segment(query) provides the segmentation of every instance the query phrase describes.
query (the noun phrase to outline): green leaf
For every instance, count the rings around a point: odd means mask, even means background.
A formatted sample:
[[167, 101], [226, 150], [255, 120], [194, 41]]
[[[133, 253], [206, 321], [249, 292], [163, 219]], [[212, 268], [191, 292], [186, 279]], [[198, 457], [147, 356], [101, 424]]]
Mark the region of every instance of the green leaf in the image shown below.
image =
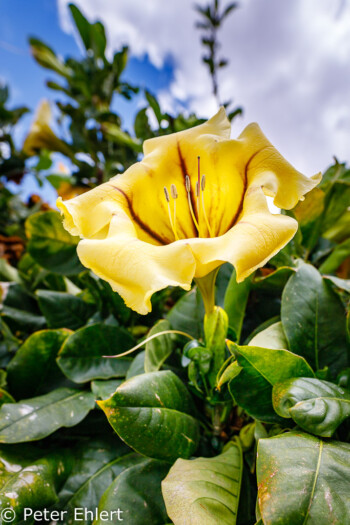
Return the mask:
[[32, 54], [36, 61], [43, 67], [52, 70], [66, 78], [70, 77], [71, 70], [62, 63], [51, 48], [41, 41], [35, 38], [29, 38], [30, 48]]
[[173, 308], [170, 311], [167, 317], [173, 329], [182, 331], [188, 333], [198, 340], [203, 334], [204, 306], [199, 291], [195, 288], [183, 295]]
[[[85, 509], [95, 511], [104, 492], [106, 491], [113, 481], [124, 469], [134, 465], [145, 459], [134, 453], [128, 453], [127, 447], [117, 439], [108, 441], [104, 440], [98, 440], [82, 445], [76, 457], [73, 469], [65, 484], [59, 494], [60, 503], [59, 507], [67, 511], [68, 523], [80, 523], [84, 525], [89, 525], [93, 520], [85, 518], [84, 514], [74, 519], [74, 509]], [[90, 518], [89, 513], [85, 517]]]
[[126, 132], [125, 132], [117, 125], [109, 122], [105, 122], [100, 126], [107, 139], [111, 141], [121, 145], [130, 147], [132, 149], [137, 152], [142, 152], [142, 145], [139, 140], [132, 137]]
[[314, 247], [316, 245], [320, 235], [321, 227], [324, 215], [325, 201], [325, 192], [318, 187], [316, 187], [307, 193], [304, 200], [299, 202], [293, 210], [293, 213], [299, 224], [299, 226], [302, 236], [302, 241], [303, 245], [310, 252]]
[[100, 21], [90, 25], [90, 30], [92, 45], [94, 52], [96, 57], [104, 58], [107, 43], [106, 38], [105, 30], [103, 25]]
[[348, 293], [350, 293], [350, 279], [344, 279], [331, 275], [326, 275], [322, 277], [333, 284], [335, 288], [346, 291]]
[[37, 302], [33, 296], [22, 285], [11, 283], [8, 288], [6, 296], [3, 302], [3, 306], [1, 312], [2, 315], [13, 332], [21, 331], [27, 333], [44, 328], [46, 324], [45, 318], [41, 316], [38, 307]]
[[157, 100], [149, 91], [145, 90], [145, 96], [157, 119], [159, 125], [161, 122], [163, 117], [161, 109]]
[[82, 421], [88, 413], [95, 405], [94, 395], [90, 392], [81, 391], [65, 388], [61, 388], [42, 396], [36, 397], [14, 404], [4, 404], [0, 410], [0, 443], [19, 443], [37, 440], [47, 436], [51, 434], [61, 427], [70, 427], [75, 425]]
[[[228, 328], [228, 317], [225, 311], [221, 307], [215, 306], [211, 312], [205, 315], [204, 322], [205, 344], [207, 356], [203, 361], [207, 363], [208, 369], [210, 361], [211, 361], [208, 377], [209, 384], [215, 388], [217, 377], [225, 361], [226, 355], [226, 340]], [[202, 352], [198, 352], [199, 363], [204, 364], [202, 359], [204, 356]], [[202, 373], [207, 374], [206, 365]]]
[[233, 270], [226, 292], [224, 300], [224, 309], [228, 316], [230, 328], [234, 330], [238, 342], [239, 342], [246, 308], [247, 303], [251, 287], [251, 278], [247, 278], [241, 283], [237, 283], [235, 270]]
[[73, 4], [69, 4], [69, 8], [74, 21], [86, 50], [91, 49], [90, 23], [88, 21], [81, 12], [78, 7]]
[[0, 388], [0, 408], [3, 404], [8, 403], [15, 403], [15, 400], [7, 391], [2, 388]]
[[19, 331], [28, 333], [33, 331], [40, 330], [46, 327], [46, 322], [45, 317], [38, 315], [34, 313], [32, 314], [26, 311], [4, 305], [1, 311], [2, 316], [13, 332], [17, 332]]
[[98, 398], [102, 399], [106, 399], [112, 396], [112, 395], [116, 390], [124, 381], [121, 379], [113, 379], [111, 380], [100, 380], [92, 381], [91, 386], [92, 391]]
[[86, 302], [79, 297], [63, 292], [59, 292], [47, 290], [37, 290], [36, 295], [37, 295], [40, 309], [46, 319], [47, 323], [50, 328], [65, 328], [75, 330], [79, 328], [85, 324], [94, 311], [94, 306]]
[[[169, 466], [167, 463], [148, 459], [144, 459], [140, 463], [124, 470], [115, 480], [107, 490], [102, 497], [98, 507], [98, 518], [93, 525], [113, 525], [122, 520], [133, 525], [164, 525], [168, 520], [161, 492], [161, 482], [168, 472]], [[118, 518], [118, 508], [121, 511]]]
[[17, 398], [21, 399], [41, 394], [49, 387], [52, 389], [53, 385], [63, 377], [56, 363], [56, 356], [63, 343], [68, 336], [70, 331], [63, 329], [61, 330], [48, 330], [38, 331], [31, 335], [19, 349], [7, 367], [8, 379], [10, 390], [15, 394]]
[[273, 409], [272, 400], [272, 389], [273, 385], [284, 380], [295, 377], [314, 377], [312, 369], [305, 360], [305, 359], [286, 350], [278, 349], [270, 349], [258, 347], [231, 345], [237, 359], [237, 363], [243, 369], [229, 382], [229, 390], [236, 402], [252, 416], [257, 419], [270, 423], [277, 422], [281, 422], [281, 418], [277, 415]]
[[349, 179], [346, 183], [338, 180], [333, 184], [332, 190], [328, 196], [326, 213], [324, 214], [322, 224], [322, 231], [327, 239], [328, 230], [332, 228], [346, 211], [349, 206], [350, 198], [350, 188]]
[[[24, 514], [24, 509], [38, 510], [52, 505], [58, 501], [57, 493], [67, 477], [71, 469], [72, 459], [67, 451], [62, 451], [58, 453], [53, 453], [46, 456], [35, 461], [31, 461], [22, 451], [17, 455], [7, 449], [0, 449], [0, 469], [1, 473], [0, 484], [0, 513], [9, 507], [13, 509], [15, 517], [11, 522], [15, 524], [23, 522]], [[4, 518], [2, 524], [8, 523]], [[28, 515], [26, 521], [31, 521]]]
[[345, 241], [335, 247], [331, 253], [322, 264], [319, 269], [321, 273], [332, 273], [336, 271], [342, 263], [344, 261], [350, 256], [350, 239], [346, 239]]
[[295, 272], [294, 268], [287, 266], [281, 266], [273, 272], [263, 276], [255, 277], [252, 283], [252, 288], [256, 289], [270, 293], [274, 290], [278, 291], [282, 291], [287, 282], [291, 275]]
[[260, 439], [258, 443], [257, 468], [258, 494], [260, 511], [264, 525], [270, 525], [280, 523], [284, 525], [311, 525], [316, 523], [320, 525], [343, 524], [350, 523], [350, 494], [349, 490], [350, 472], [350, 445], [345, 443], [330, 441], [325, 442], [307, 434], [290, 432], [267, 439]]
[[136, 114], [134, 122], [134, 126], [135, 134], [138, 139], [144, 139], [153, 138], [154, 134], [150, 126], [148, 117], [147, 112], [147, 108], [143, 108]]
[[287, 418], [291, 418], [302, 428], [308, 432], [323, 437], [331, 437], [335, 430], [346, 418], [350, 416], [350, 392], [329, 382], [312, 378], [299, 378], [288, 380], [274, 385], [273, 390], [273, 403], [275, 411], [282, 417]]
[[77, 256], [76, 248], [79, 241], [79, 237], [72, 237], [63, 226], [59, 212], [54, 211], [34, 213], [25, 222], [26, 234], [29, 240], [27, 248], [33, 259], [44, 268], [52, 272], [67, 275], [77, 274], [84, 270]]
[[98, 402], [99, 406], [103, 409], [112, 427], [123, 440], [136, 451], [150, 457], [172, 461], [180, 457], [186, 458], [193, 454], [197, 446], [199, 434], [198, 423], [192, 415], [193, 411], [192, 400], [186, 388], [180, 379], [172, 371], [161, 371], [135, 376], [121, 385], [110, 399]]
[[[165, 334], [154, 339], [146, 343], [144, 365], [144, 370], [146, 373], [160, 370], [163, 364], [173, 351], [175, 346], [175, 341], [174, 334]], [[147, 335], [149, 337], [155, 334], [171, 329], [171, 326], [168, 320], [160, 320], [153, 326]]]
[[20, 284], [21, 284], [21, 279], [19, 275], [18, 270], [9, 264], [4, 258], [0, 258], [0, 281], [5, 282], [16, 282]]
[[211, 458], [199, 458], [192, 460], [178, 459], [172, 467], [162, 483], [162, 490], [168, 515], [175, 525], [182, 525], [186, 523], [197, 523], [203, 525], [235, 525], [236, 523], [243, 467], [242, 452], [237, 443], [230, 442], [222, 454]]
[[126, 375], [126, 379], [129, 379], [137, 375], [144, 374], [145, 372], [144, 365], [145, 355], [145, 351], [140, 351], [136, 356], [131, 363]]
[[130, 334], [123, 328], [117, 326], [98, 323], [81, 328], [67, 338], [58, 355], [57, 363], [61, 370], [68, 378], [77, 383], [83, 383], [95, 379], [106, 379], [124, 377], [130, 365], [131, 361], [130, 357], [122, 358], [109, 358], [104, 356], [119, 354], [133, 347], [134, 341]]
[[297, 272], [289, 279], [282, 296], [281, 319], [290, 350], [299, 355], [304, 356], [314, 369], [321, 369], [328, 365], [333, 376], [348, 364], [347, 354], [348, 350], [346, 336], [345, 313], [340, 298], [332, 289], [329, 283], [325, 281], [317, 270], [309, 264], [301, 263]]
[[278, 349], [288, 349], [288, 343], [284, 334], [283, 327], [281, 322], [277, 322], [269, 326], [265, 329], [260, 332], [251, 339], [249, 343], [249, 346], [261, 347], [265, 348]]

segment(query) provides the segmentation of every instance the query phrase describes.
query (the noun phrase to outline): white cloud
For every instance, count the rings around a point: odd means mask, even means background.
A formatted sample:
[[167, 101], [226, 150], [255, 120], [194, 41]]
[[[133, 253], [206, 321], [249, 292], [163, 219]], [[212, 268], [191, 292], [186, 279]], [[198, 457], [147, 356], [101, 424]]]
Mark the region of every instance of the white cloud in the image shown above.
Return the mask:
[[[340, 161], [349, 158], [350, 120], [349, 88], [350, 84], [350, 68], [347, 60], [350, 55], [350, 6], [342, 0], [295, 0], [289, 3], [278, 0], [241, 0], [239, 9], [227, 19], [221, 35], [222, 53], [230, 59], [230, 65], [222, 71], [220, 82], [223, 100], [233, 97], [235, 103], [244, 106], [245, 116], [234, 121], [233, 134], [238, 134], [246, 124], [253, 120], [258, 121], [267, 136], [296, 167], [308, 174], [324, 169], [336, 154]], [[164, 109], [171, 110], [180, 98], [201, 116], [210, 116], [216, 109], [215, 101], [210, 94], [210, 81], [206, 70], [199, 60], [202, 52], [199, 42], [199, 33], [194, 27], [196, 16], [192, 2], [187, 0], [75, 0], [89, 19], [101, 19], [105, 24], [111, 48], [116, 48], [127, 42], [135, 56], [142, 56], [146, 51], [155, 66], [160, 68], [169, 54], [173, 58], [175, 66], [174, 79], [167, 91], [158, 94]], [[67, 7], [68, 0], [57, 0], [62, 26], [68, 32], [73, 31]], [[196, 3], [206, 4], [205, 0]]]

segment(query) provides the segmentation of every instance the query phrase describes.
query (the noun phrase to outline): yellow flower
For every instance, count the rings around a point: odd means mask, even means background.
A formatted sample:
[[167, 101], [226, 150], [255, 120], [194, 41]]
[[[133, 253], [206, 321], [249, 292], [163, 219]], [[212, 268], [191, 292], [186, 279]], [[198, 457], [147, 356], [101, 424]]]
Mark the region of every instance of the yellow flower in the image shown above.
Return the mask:
[[230, 125], [222, 107], [217, 114], [204, 124], [182, 132], [145, 141], [143, 160], [130, 167], [125, 173], [80, 196], [65, 202], [58, 198], [57, 205], [64, 215], [64, 225], [70, 233], [83, 237], [78, 246], [78, 254], [83, 264], [109, 283], [124, 299], [127, 305], [143, 315], [151, 310], [151, 297], [153, 293], [170, 285], [190, 289], [193, 278], [203, 278], [226, 261], [232, 263], [236, 269], [238, 281], [242, 281], [256, 269], [262, 266], [289, 242], [297, 230], [297, 222], [288, 216], [270, 213], [265, 196], [273, 196], [275, 205], [285, 209], [292, 209], [302, 197], [320, 181], [320, 173], [308, 179], [293, 168], [266, 139], [257, 124], [248, 125], [237, 140], [230, 140]]
[[47, 100], [43, 100], [40, 104], [36, 112], [35, 119], [25, 140], [22, 148], [25, 154], [29, 156], [35, 155], [42, 149], [46, 149], [53, 151], [60, 152], [67, 156], [71, 157], [72, 153], [68, 145], [63, 141], [57, 137], [50, 127], [52, 116], [49, 102]]

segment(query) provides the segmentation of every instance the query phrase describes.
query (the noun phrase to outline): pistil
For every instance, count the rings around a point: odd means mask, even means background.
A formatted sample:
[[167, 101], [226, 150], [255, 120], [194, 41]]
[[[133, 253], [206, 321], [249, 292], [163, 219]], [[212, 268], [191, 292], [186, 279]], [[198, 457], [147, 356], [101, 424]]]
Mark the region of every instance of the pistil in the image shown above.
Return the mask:
[[192, 219], [195, 225], [198, 232], [199, 234], [199, 226], [196, 218], [194, 212], [192, 205], [190, 192], [191, 190], [191, 186], [190, 177], [187, 175], [186, 174], [185, 183], [189, 207]]
[[[192, 220], [197, 230], [199, 238], [201, 236], [201, 224], [201, 206], [202, 208], [202, 221], [204, 217], [206, 228], [210, 237], [213, 237], [213, 233], [210, 226], [205, 206], [204, 193], [206, 185], [206, 176], [203, 174], [201, 178], [200, 171], [200, 158], [198, 155], [198, 178], [195, 184], [195, 192], [197, 200], [197, 214], [196, 214], [191, 201], [191, 180], [189, 175], [186, 175], [185, 180], [185, 187], [187, 195], [188, 204]], [[164, 189], [165, 197], [167, 202], [170, 225], [176, 241], [180, 239], [177, 234], [176, 215], [176, 202], [178, 198], [178, 192], [175, 184], [171, 184], [170, 189], [170, 195], [168, 190], [165, 186]], [[170, 202], [170, 196], [173, 198], [173, 214], [172, 212]]]

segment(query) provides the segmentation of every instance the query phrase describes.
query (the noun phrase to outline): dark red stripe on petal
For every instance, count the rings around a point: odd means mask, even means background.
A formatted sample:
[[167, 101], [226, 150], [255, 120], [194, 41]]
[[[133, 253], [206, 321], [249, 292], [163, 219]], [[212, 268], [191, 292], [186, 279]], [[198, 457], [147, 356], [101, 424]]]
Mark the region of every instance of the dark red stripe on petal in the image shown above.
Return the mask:
[[124, 197], [127, 203], [130, 214], [133, 221], [145, 232], [151, 237], [159, 243], [163, 245], [165, 244], [169, 244], [169, 241], [160, 236], [158, 233], [153, 230], [146, 224], [142, 220], [136, 213], [133, 208], [132, 203], [128, 195], [121, 189], [116, 186], [110, 185], [115, 189], [121, 193]]

